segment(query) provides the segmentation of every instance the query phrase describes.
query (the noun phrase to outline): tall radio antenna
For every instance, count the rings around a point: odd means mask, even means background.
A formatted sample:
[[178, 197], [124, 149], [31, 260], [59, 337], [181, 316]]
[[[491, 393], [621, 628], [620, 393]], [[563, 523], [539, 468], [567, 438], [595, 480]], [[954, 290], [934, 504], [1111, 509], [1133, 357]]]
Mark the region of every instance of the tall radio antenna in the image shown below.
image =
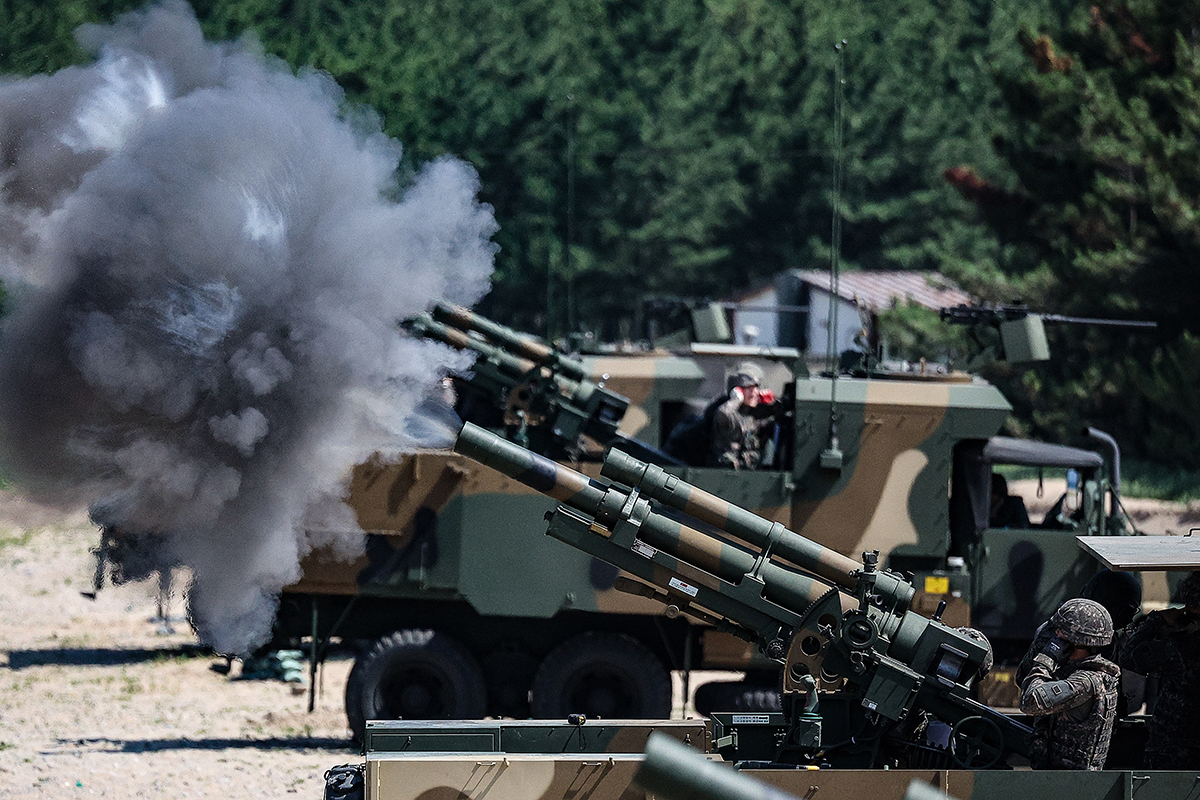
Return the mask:
[[841, 470], [843, 462], [837, 428], [837, 392], [838, 364], [837, 355], [838, 319], [838, 307], [840, 303], [840, 288], [839, 283], [842, 215], [841, 210], [841, 195], [844, 166], [843, 139], [844, 121], [844, 55], [848, 40], [842, 39], [835, 47], [834, 124], [834, 160], [832, 208], [830, 305], [827, 354], [828, 368], [831, 378], [831, 395], [829, 433], [829, 444], [820, 457], [822, 467]]

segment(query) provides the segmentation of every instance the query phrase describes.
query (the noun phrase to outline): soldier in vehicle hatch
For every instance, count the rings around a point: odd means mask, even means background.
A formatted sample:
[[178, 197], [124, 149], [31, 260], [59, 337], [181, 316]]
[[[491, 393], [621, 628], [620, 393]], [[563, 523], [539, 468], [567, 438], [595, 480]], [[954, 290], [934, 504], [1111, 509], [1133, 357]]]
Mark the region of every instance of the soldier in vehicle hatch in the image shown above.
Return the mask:
[[1113, 640], [1112, 617], [1103, 606], [1092, 600], [1074, 598], [1064, 602], [1049, 620], [1056, 634], [1036, 653], [1029, 652], [1021, 666], [1030, 665], [1021, 683], [1020, 709], [1035, 718], [1030, 739], [1032, 766], [1037, 769], [1103, 770], [1107, 755], [1118, 704], [1120, 669], [1097, 652]]
[[756, 469], [761, 463], [763, 445], [774, 430], [774, 395], [762, 387], [764, 376], [762, 369], [753, 363], [745, 362], [727, 379], [727, 395], [714, 401], [710, 406], [712, 417], [707, 465], [743, 469]]
[[1152, 612], [1130, 626], [1127, 639], [1121, 652], [1121, 667], [1137, 673], [1159, 677], [1159, 687], [1148, 729], [1148, 735], [1143, 766], [1148, 769], [1177, 770], [1194, 770], [1200, 768], [1200, 727], [1196, 724], [1200, 716], [1200, 572], [1193, 572], [1180, 585], [1176, 599], [1183, 606]]

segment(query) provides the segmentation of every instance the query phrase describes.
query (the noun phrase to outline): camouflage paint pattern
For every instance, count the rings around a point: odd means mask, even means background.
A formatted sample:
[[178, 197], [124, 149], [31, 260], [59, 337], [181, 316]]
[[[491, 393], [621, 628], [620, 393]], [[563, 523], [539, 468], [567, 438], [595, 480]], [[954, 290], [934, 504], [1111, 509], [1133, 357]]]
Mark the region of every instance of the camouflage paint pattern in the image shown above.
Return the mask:
[[[669, 786], [661, 794], [649, 793], [635, 777], [645, 779], [644, 760], [655, 757], [655, 748], [647, 746], [648, 737], [656, 730], [690, 746], [714, 768], [734, 770], [711, 753], [711, 741], [701, 720], [669, 722], [591, 721], [576, 729], [561, 723], [498, 721], [427, 723], [372, 723], [394, 736], [366, 749], [366, 800], [637, 800], [644, 798], [679, 799]], [[894, 770], [760, 768], [744, 763], [735, 774], [801, 799], [869, 797], [873, 800], [900, 800], [914, 781], [961, 800], [1067, 797], [1091, 800], [1189, 800], [1195, 795], [1197, 776], [1196, 772], [1157, 772], [1142, 770], [1072, 771], [1032, 771], [1026, 766], [994, 770], [914, 769]], [[746, 781], [695, 780], [683, 775], [693, 800], [714, 800], [709, 788], [721, 790], [720, 800], [765, 800], [764, 796]], [[560, 735], [582, 735], [577, 745], [564, 747]], [[405, 732], [417, 733], [416, 745], [404, 750]], [[679, 769], [693, 769], [693, 758], [677, 761]], [[436, 739], [440, 730], [447, 738]]]
[[[633, 777], [642, 761], [641, 755], [584, 756], [514, 755], [473, 755], [418, 756], [404, 759], [367, 759], [367, 800], [513, 800], [564, 800], [571, 797], [589, 800], [638, 800], [657, 797], [633, 785]], [[1133, 771], [812, 770], [742, 769], [737, 774], [755, 778], [800, 800], [850, 800], [863, 797], [872, 800], [903, 800], [911, 782], [923, 782], [958, 800], [1001, 800], [1066, 797], [1094, 800], [1190, 800], [1195, 787], [1196, 773]]]
[[364, 752], [368, 755], [462, 752], [541, 753], [642, 753], [652, 733], [659, 733], [679, 742], [704, 751], [709, 750], [711, 734], [704, 720], [587, 720], [577, 724], [556, 720], [527, 720], [494, 719], [488, 720], [432, 721], [370, 721], [365, 725]]
[[[985, 440], [999, 430], [1011, 407], [995, 387], [962, 375], [860, 379], [793, 376], [794, 354], [707, 353], [695, 346], [689, 351], [589, 356], [583, 360], [590, 377], [631, 400], [619, 430], [657, 446], [665, 439], [670, 423], [687, 405], [723, 391], [725, 372], [749, 357], [766, 367], [766, 386], [779, 394], [791, 383], [796, 395], [793, 463], [790, 470], [747, 472], [685, 467], [668, 470], [694, 486], [699, 499], [683, 510], [719, 526], [735, 507], [786, 527], [822, 546], [817, 572], [832, 583], [867, 550], [879, 549], [881, 565], [892, 555], [943, 563], [949, 546], [948, 495], [954, 444], [967, 439]], [[346, 565], [318, 550], [303, 563], [304, 578], [284, 593], [313, 595], [466, 602], [480, 614], [543, 620], [565, 610], [661, 617], [661, 603], [611, 589], [618, 570], [545, 535], [543, 516], [556, 505], [533, 488], [451, 453], [424, 451], [395, 464], [370, 462], [355, 469], [348, 498], [370, 538], [366, 556]], [[947, 600], [943, 620], [952, 626], [977, 623], [972, 608], [976, 603], [1002, 621], [1014, 616], [1044, 619], [1064, 596], [1088, 578], [1095, 562], [1080, 556], [1071, 531], [987, 531], [966, 576], [918, 571], [912, 609], [928, 615]], [[658, 531], [688, 559], [729, 576], [754, 559], [762, 545], [728, 536], [718, 547], [680, 527]], [[757, 653], [739, 661], [745, 643], [712, 631], [692, 665], [733, 669], [766, 664]], [[823, 467], [821, 454], [829, 447], [830, 408], [835, 408], [842, 459], [840, 470]], [[1031, 553], [1041, 558], [1040, 570], [1020, 570], [1025, 583], [1014, 584], [1013, 558], [1019, 563]], [[559, 500], [590, 491], [587, 482], [556, 487]], [[591, 479], [599, 477], [597, 463], [570, 464]]]
[[[791, 508], [792, 528], [840, 552], [856, 555], [865, 550], [879, 550], [882, 557], [896, 550], [908, 554], [944, 556], [949, 546], [948, 499], [952, 447], [963, 439], [986, 439], [999, 431], [1011, 408], [997, 389], [989, 384], [951, 377], [944, 380], [837, 379], [811, 378], [797, 381], [796, 454], [797, 493]], [[839, 440], [844, 460], [841, 470], [822, 469], [819, 454], [829, 446], [828, 433], [830, 410], [835, 391]]]

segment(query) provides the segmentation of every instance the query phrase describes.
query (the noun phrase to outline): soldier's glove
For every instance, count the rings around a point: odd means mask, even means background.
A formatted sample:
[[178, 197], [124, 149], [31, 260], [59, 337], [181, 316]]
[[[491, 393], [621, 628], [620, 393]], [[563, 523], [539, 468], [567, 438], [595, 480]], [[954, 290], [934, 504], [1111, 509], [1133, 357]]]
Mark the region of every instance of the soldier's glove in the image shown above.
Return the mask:
[[1052, 637], [1041, 652], [1046, 655], [1057, 665], [1062, 664], [1074, 648], [1072, 644], [1064, 639], [1056, 635]]

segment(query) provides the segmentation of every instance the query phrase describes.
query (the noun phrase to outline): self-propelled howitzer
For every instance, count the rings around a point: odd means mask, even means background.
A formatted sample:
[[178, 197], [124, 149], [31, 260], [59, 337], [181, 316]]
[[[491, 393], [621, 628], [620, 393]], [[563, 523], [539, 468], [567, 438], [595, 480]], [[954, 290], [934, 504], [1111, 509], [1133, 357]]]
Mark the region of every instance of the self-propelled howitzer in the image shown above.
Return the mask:
[[901, 576], [877, 569], [875, 554], [865, 553], [862, 564], [693, 486], [662, 470], [613, 449], [607, 453], [601, 475], [615, 482], [609, 486], [468, 423], [460, 433], [454, 449], [563, 503], [548, 515], [549, 534], [646, 582], [626, 580], [626, 589], [662, 600], [671, 616], [683, 613], [753, 641], [768, 657], [782, 664], [783, 713], [766, 746], [750, 741], [762, 732], [740, 731], [739, 715], [714, 714], [717, 749], [724, 747], [735, 760], [761, 760], [852, 767], [876, 766], [896, 752], [895, 739], [904, 732], [926, 728], [917, 721], [940, 721], [950, 728], [946, 745], [954, 765], [979, 768], [1006, 763], [1006, 756], [1026, 754], [1029, 728], [971, 699], [971, 686], [988, 653], [988, 647], [967, 634], [909, 610], [914, 590]]

